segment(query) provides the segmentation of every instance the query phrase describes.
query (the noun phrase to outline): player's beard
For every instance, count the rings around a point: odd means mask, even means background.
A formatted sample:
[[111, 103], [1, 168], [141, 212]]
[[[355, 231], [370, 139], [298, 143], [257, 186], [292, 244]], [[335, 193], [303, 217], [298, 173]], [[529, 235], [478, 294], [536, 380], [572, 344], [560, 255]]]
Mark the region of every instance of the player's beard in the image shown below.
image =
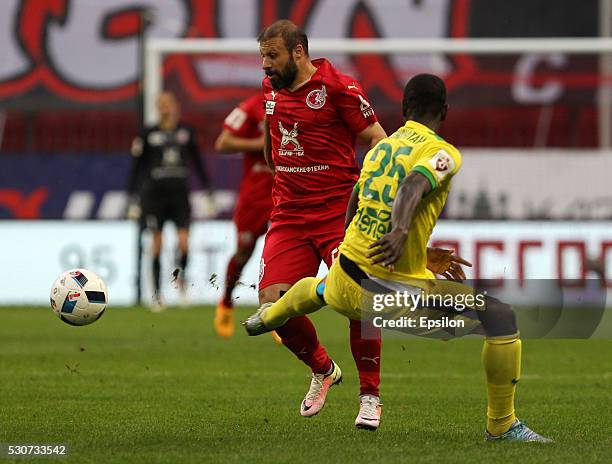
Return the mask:
[[290, 87], [294, 82], [297, 75], [297, 66], [292, 56], [290, 56], [288, 61], [286, 65], [279, 71], [265, 72], [270, 77], [275, 76], [275, 79], [270, 79], [270, 83], [275, 90], [280, 90], [284, 88]]

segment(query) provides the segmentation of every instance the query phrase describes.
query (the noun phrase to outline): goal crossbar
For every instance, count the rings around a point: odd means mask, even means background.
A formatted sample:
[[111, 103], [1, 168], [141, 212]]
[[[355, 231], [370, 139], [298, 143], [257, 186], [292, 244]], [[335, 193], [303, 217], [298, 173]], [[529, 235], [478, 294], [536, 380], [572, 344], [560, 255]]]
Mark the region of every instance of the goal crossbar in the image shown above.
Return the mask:
[[[498, 39], [476, 38], [396, 39], [380, 38], [382, 39], [309, 39], [309, 49], [317, 53], [382, 54], [417, 53], [436, 53], [505, 54], [563, 52], [576, 54], [612, 52], [612, 38], [516, 38]], [[181, 38], [177, 39], [148, 39], [146, 48], [154, 53], [185, 53], [189, 54], [200, 53], [222, 54], [227, 53], [240, 53], [247, 54], [258, 53], [258, 45], [255, 39], [232, 39]]]

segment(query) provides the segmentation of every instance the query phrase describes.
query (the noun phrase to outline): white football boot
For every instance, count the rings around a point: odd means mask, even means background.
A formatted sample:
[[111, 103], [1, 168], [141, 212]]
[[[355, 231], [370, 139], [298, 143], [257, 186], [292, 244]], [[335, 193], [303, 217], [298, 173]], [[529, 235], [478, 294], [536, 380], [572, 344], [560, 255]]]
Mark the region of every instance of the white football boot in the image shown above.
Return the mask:
[[324, 406], [328, 390], [334, 385], [341, 383], [342, 379], [342, 372], [338, 365], [332, 361], [332, 371], [329, 375], [321, 374], [312, 374], [312, 378], [309, 390], [301, 404], [300, 413], [303, 417], [310, 417], [319, 413]]
[[359, 429], [374, 431], [379, 427], [381, 415], [381, 405], [379, 397], [371, 395], [360, 395], [360, 409], [355, 421], [355, 426]]

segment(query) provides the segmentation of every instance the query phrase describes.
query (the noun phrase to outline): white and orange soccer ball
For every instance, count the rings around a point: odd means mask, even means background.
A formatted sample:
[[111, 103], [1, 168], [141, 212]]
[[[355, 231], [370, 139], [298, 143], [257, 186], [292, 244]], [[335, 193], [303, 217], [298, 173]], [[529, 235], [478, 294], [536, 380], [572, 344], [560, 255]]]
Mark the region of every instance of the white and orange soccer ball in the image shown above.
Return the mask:
[[80, 326], [91, 324], [100, 318], [106, 309], [108, 302], [108, 293], [106, 284], [97, 274], [85, 269], [74, 269], [62, 273], [56, 280], [51, 288], [50, 299], [51, 308], [60, 319], [69, 325]]

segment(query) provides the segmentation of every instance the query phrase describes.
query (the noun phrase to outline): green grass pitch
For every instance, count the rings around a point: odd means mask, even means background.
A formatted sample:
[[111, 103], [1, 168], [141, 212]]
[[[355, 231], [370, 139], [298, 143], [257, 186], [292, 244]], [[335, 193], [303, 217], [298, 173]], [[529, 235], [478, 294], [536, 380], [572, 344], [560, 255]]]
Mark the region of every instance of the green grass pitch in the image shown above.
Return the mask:
[[[524, 341], [522, 379], [519, 385], [517, 412], [533, 429], [557, 440], [551, 445], [484, 442], [485, 386], [480, 360], [481, 339], [467, 339], [448, 342], [388, 339], [384, 342], [382, 387], [383, 421], [378, 432], [357, 431], [352, 424], [358, 409], [357, 375], [348, 347], [348, 322], [328, 309], [313, 316], [322, 341], [345, 372], [344, 384], [331, 389], [325, 409], [311, 420], [299, 417], [299, 404], [310, 382], [307, 370], [284, 348], [275, 344], [269, 336], [248, 339], [239, 329], [232, 340], [220, 340], [213, 335], [211, 307], [152, 314], [142, 309], [110, 308], [101, 320], [89, 327], [69, 327], [54, 317], [50, 309], [0, 308], [0, 443], [63, 443], [69, 445], [70, 456], [58, 462], [90, 463], [279, 462], [293, 463], [460, 462], [609, 462], [612, 449], [612, 341], [598, 340]], [[251, 310], [240, 309], [237, 318], [244, 318]], [[0, 464], [11, 460], [0, 457]]]

